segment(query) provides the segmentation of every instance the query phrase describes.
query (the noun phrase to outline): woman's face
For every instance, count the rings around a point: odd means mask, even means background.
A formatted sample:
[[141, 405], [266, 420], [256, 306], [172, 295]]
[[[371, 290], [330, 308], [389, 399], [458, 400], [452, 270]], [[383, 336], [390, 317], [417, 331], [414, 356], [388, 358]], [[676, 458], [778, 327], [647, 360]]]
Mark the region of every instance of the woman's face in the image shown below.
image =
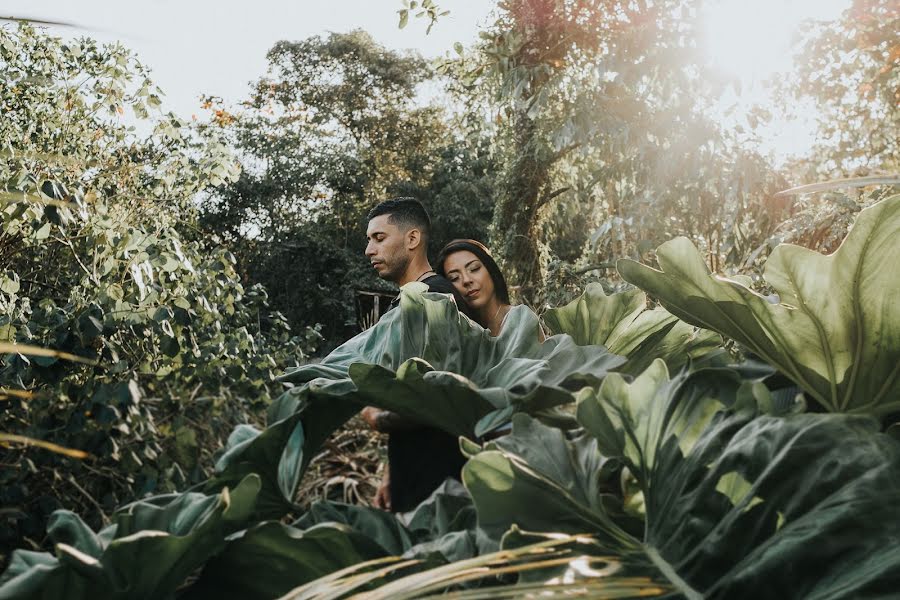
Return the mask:
[[494, 283], [487, 269], [476, 255], [466, 250], [461, 250], [448, 255], [444, 260], [443, 267], [447, 278], [464, 297], [469, 305], [475, 309], [479, 309], [487, 305], [495, 295]]

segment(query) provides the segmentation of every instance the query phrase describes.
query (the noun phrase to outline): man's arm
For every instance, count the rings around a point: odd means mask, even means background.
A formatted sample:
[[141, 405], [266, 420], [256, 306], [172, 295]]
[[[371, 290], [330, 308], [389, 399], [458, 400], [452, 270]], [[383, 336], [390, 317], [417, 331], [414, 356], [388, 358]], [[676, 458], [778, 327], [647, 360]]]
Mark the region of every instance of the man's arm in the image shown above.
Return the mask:
[[384, 433], [388, 433], [413, 429], [422, 426], [417, 421], [394, 412], [373, 407], [367, 407], [362, 411], [361, 415], [365, 422], [374, 430]]
[[390, 480], [389, 465], [385, 464], [382, 480], [377, 489], [373, 501], [373, 505], [377, 508], [390, 511], [392, 507], [390, 488]]

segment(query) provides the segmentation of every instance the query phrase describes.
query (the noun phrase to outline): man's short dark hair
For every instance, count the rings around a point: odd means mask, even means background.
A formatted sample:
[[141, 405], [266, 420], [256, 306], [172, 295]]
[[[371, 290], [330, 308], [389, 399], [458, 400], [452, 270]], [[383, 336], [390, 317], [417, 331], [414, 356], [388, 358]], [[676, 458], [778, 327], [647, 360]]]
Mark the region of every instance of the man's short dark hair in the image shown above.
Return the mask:
[[383, 201], [369, 211], [367, 218], [369, 221], [376, 217], [383, 215], [389, 215], [389, 222], [405, 230], [415, 228], [421, 231], [423, 239], [427, 241], [430, 232], [431, 220], [425, 208], [417, 199], [409, 197], [399, 197]]

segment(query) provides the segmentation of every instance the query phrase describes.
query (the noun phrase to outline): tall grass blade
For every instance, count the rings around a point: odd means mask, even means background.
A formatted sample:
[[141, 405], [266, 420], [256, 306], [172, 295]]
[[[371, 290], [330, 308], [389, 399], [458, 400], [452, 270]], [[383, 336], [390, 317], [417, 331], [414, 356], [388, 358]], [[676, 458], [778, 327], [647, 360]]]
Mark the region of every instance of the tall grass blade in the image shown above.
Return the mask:
[[32, 356], [56, 358], [93, 366], [99, 364], [98, 360], [86, 358], [65, 352], [29, 345], [0, 342], [0, 353], [5, 354], [19, 354], [28, 356]]
[[874, 185], [900, 185], [900, 175], [887, 175], [885, 176], [871, 176], [865, 177], [837, 179], [819, 183], [802, 185], [778, 192], [773, 196], [777, 198], [808, 193], [815, 193], [835, 189], [851, 187], [853, 188]]
[[20, 444], [40, 447], [55, 453], [78, 459], [84, 459], [91, 456], [86, 452], [61, 446], [53, 443], [14, 434], [9, 434], [0, 432], [0, 444]]

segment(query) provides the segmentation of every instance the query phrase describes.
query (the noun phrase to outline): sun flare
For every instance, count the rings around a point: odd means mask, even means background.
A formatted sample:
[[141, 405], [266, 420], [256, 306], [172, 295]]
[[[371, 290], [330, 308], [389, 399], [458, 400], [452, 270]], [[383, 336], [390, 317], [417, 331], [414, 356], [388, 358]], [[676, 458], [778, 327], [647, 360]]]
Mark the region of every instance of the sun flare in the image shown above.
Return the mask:
[[[744, 0], [714, 0], [707, 4], [702, 14], [702, 46], [713, 68], [734, 84], [722, 97], [717, 108], [718, 120], [727, 126], [746, 125], [753, 122], [753, 118], [748, 118], [754, 106], [771, 109], [774, 103], [771, 90], [765, 83], [777, 74], [789, 74], [793, 69], [794, 44], [804, 22], [810, 20], [830, 20], [838, 18], [850, 5], [850, 0], [758, 0], [751, 2]], [[791, 120], [779, 118], [758, 130], [761, 150], [772, 153], [777, 160], [807, 152], [814, 142], [816, 127], [811, 113], [800, 106]]]
[[777, 73], [789, 70], [792, 65], [792, 42], [803, 22], [811, 19], [821, 20], [837, 18], [850, 4], [849, 0], [757, 0], [750, 2], [743, 0], [720, 0], [708, 3], [703, 20], [704, 25], [703, 42], [707, 53], [713, 64], [725, 72], [738, 77], [745, 81], [758, 81]]

